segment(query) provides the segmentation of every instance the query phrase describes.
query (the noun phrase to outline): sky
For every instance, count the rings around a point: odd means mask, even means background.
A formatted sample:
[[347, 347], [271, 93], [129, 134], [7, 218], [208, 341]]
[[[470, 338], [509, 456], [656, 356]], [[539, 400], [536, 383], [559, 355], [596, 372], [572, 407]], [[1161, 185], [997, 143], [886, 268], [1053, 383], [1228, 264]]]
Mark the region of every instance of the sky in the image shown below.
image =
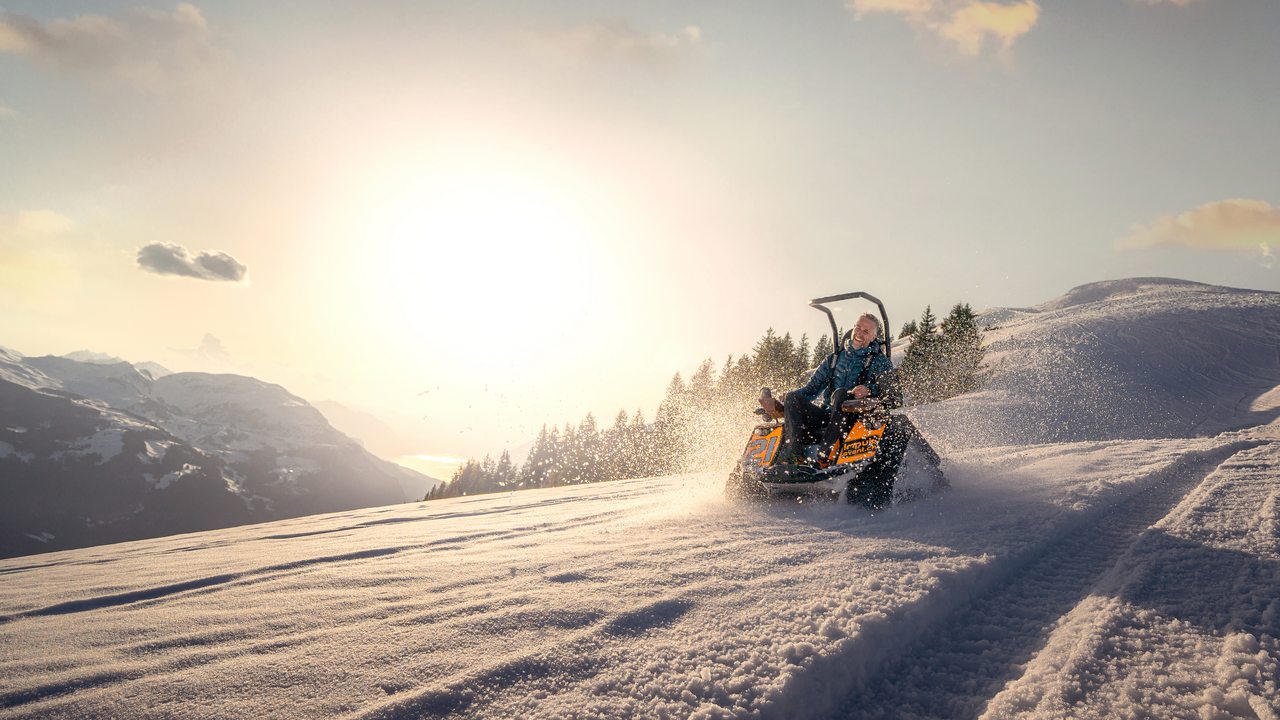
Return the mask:
[[86, 349], [178, 371], [235, 372], [277, 383], [311, 402], [330, 399], [379, 416], [405, 438], [408, 453], [465, 459], [524, 444], [545, 424], [577, 423], [589, 411], [606, 427], [620, 408], [652, 417], [671, 376], [748, 352], [767, 328], [815, 338], [827, 328], [807, 299], [861, 289], [884, 300], [894, 328], [929, 306], [1029, 307], [1098, 280], [1151, 275], [1280, 292], [1280, 131], [1280, 4], [1274, 0], [1057, 1], [861, 0], [786, 3], [730, 2], [214, 2], [155, 4], [5, 0], [0, 18], [0, 345], [33, 356]]

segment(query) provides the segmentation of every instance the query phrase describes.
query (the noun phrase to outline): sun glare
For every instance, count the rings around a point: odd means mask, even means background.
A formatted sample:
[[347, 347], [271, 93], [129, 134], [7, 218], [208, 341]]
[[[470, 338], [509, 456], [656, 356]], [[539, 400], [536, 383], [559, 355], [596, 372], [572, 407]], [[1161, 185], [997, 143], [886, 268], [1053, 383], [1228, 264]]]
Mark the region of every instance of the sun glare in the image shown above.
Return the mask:
[[487, 318], [494, 323], [513, 313], [537, 312], [548, 322], [568, 310], [589, 274], [591, 246], [588, 227], [580, 211], [555, 191], [518, 177], [496, 173], [458, 173], [419, 181], [398, 189], [380, 205], [367, 228], [365, 246], [373, 259], [371, 285], [389, 309], [406, 317], [425, 314], [440, 323], [458, 320], [464, 325]]

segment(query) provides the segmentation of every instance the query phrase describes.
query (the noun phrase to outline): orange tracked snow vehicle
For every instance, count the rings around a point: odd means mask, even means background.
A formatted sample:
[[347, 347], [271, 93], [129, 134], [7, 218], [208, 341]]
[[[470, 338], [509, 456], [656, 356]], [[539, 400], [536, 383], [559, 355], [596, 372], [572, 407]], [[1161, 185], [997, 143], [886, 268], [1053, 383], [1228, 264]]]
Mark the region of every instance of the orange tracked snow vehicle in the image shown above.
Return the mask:
[[[819, 444], [802, 445], [799, 463], [777, 463], [785, 424], [779, 419], [755, 425], [743, 454], [728, 480], [725, 494], [734, 499], [763, 500], [776, 499], [834, 501], [841, 500], [875, 508], [915, 499], [950, 486], [939, 467], [941, 459], [904, 413], [894, 412], [879, 398], [843, 401], [841, 410], [852, 415], [846, 432], [828, 452]], [[827, 304], [860, 297], [878, 305], [883, 328], [890, 327], [883, 303], [866, 293], [857, 292], [811, 300], [809, 304], [827, 315], [840, 352], [845, 348], [852, 331], [841, 333]], [[887, 338], [879, 344], [880, 352], [891, 360], [891, 351]], [[772, 397], [768, 388], [762, 389], [762, 397]], [[763, 408], [755, 412], [768, 416]]]

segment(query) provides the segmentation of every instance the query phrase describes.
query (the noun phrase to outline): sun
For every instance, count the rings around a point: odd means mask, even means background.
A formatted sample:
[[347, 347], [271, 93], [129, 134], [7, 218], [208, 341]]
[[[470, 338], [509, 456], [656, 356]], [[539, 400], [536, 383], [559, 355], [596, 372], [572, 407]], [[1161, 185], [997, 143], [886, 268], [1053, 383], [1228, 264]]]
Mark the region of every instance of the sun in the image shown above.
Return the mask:
[[439, 174], [405, 183], [387, 195], [372, 214], [364, 232], [363, 252], [371, 263], [368, 288], [386, 310], [404, 317], [429, 318], [434, 326], [470, 333], [478, 322], [491, 328], [505, 319], [536, 313], [545, 324], [571, 310], [591, 283], [594, 246], [589, 219], [567, 194], [549, 185], [513, 173], [485, 170]]

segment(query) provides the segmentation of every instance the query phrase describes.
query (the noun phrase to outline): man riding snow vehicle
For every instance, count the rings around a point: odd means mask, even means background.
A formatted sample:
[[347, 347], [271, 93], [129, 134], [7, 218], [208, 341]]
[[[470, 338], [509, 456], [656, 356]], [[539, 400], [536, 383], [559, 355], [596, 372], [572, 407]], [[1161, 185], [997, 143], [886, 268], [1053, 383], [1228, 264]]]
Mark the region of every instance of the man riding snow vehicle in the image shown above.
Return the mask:
[[758, 425], [727, 488], [730, 495], [753, 498], [780, 497], [834, 499], [843, 491], [847, 502], [875, 508], [887, 506], [894, 498], [895, 484], [909, 450], [914, 458], [913, 466], [925, 473], [926, 488], [898, 488], [903, 499], [947, 486], [937, 466], [940, 460], [906, 416], [888, 412], [902, 406], [902, 396], [883, 330], [887, 323], [867, 312], [859, 318], [852, 329], [841, 338], [832, 314], [822, 303], [860, 297], [876, 303], [885, 316], [883, 304], [863, 292], [814, 300], [810, 304], [828, 315], [840, 344], [814, 371], [805, 386], [787, 393], [780, 404], [765, 387], [758, 412], [783, 421]]

